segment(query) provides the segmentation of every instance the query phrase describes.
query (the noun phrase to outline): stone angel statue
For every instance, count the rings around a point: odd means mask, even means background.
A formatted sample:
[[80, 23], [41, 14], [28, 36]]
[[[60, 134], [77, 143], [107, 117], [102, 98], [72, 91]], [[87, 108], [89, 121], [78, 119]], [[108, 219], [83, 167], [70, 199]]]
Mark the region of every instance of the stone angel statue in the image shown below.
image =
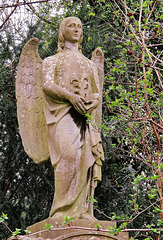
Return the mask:
[[[23, 49], [20, 58], [18, 69], [16, 84], [17, 107], [19, 127], [24, 148], [26, 152], [37, 164], [48, 160], [50, 155], [51, 162], [55, 173], [55, 191], [54, 198], [50, 213], [50, 217], [62, 218], [68, 215], [77, 219], [94, 219], [92, 205], [89, 200], [91, 195], [93, 197], [95, 187], [101, 179], [101, 165], [104, 160], [104, 156], [101, 142], [100, 131], [97, 127], [101, 124], [102, 104], [102, 93], [104, 74], [104, 59], [102, 50], [98, 48], [94, 51], [91, 61], [82, 54], [81, 45], [83, 34], [81, 21], [76, 17], [68, 17], [63, 20], [59, 29], [58, 50], [56, 55], [48, 57], [42, 61], [38, 53], [38, 40], [35, 38], [30, 39]], [[88, 121], [86, 113], [91, 115], [91, 121]]]

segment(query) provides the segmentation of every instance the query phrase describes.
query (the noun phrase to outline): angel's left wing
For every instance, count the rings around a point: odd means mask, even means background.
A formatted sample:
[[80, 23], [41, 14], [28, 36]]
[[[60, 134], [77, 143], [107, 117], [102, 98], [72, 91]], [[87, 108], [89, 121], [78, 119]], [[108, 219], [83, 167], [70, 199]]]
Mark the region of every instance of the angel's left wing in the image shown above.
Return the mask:
[[96, 109], [95, 118], [97, 126], [100, 125], [101, 125], [102, 109], [102, 94], [103, 90], [104, 74], [104, 56], [103, 52], [100, 48], [96, 48], [92, 56], [91, 60], [95, 65], [97, 69], [97, 72], [98, 76], [96, 80], [97, 81], [99, 81], [95, 84], [97, 84], [99, 91], [100, 97], [100, 101], [98, 107]]

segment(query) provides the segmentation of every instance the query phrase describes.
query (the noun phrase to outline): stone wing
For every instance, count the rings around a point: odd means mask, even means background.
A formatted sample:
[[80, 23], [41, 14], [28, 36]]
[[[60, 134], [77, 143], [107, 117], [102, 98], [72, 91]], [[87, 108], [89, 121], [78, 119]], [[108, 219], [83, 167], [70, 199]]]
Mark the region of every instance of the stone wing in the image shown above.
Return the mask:
[[31, 38], [28, 42], [24, 47], [21, 54], [19, 62], [16, 83], [17, 112], [20, 133], [22, 140], [23, 145], [26, 152], [31, 159], [36, 163], [41, 163], [49, 159], [49, 154], [47, 140], [47, 127], [45, 118], [43, 110], [44, 96], [42, 89], [42, 60], [38, 53], [38, 42], [39, 42], [37, 38]]
[[97, 69], [98, 74], [98, 78], [96, 79], [97, 83], [96, 83], [99, 89], [100, 97], [100, 102], [97, 108], [96, 109], [95, 118], [97, 125], [101, 125], [102, 111], [102, 94], [103, 90], [104, 74], [104, 56], [103, 52], [100, 48], [96, 48], [92, 56], [91, 61], [94, 62], [95, 65]]

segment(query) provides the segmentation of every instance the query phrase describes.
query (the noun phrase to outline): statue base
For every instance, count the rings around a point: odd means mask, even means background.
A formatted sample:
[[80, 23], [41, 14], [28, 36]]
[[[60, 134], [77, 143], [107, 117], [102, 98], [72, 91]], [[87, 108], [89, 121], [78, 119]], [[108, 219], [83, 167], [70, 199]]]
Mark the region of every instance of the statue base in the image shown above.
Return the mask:
[[[30, 237], [25, 236], [21, 236], [21, 239], [26, 240], [79, 240], [110, 240], [119, 240], [117, 239], [125, 240], [129, 240], [128, 233], [126, 232], [122, 232], [117, 236], [112, 235], [114, 234], [108, 233], [109, 229], [107, 228], [112, 227], [114, 226], [112, 225], [116, 225], [116, 222], [102, 221], [96, 220], [74, 219], [70, 226], [66, 225], [64, 226], [62, 225], [63, 221], [63, 219], [61, 219], [49, 218], [42, 221], [28, 227], [27, 229], [31, 231]], [[48, 230], [44, 230], [46, 224], [50, 224], [53, 226], [52, 230], [46, 231]], [[97, 228], [97, 224], [101, 226], [102, 228], [98, 230]]]

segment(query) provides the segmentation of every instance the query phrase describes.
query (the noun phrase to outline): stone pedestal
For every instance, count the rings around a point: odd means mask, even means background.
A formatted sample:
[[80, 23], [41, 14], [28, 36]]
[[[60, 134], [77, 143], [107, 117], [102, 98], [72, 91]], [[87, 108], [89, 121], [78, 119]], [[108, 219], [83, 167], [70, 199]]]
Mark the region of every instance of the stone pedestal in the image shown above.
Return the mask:
[[[128, 233], [121, 233], [120, 232], [119, 237], [115, 236], [114, 235], [107, 232], [109, 230], [108, 227], [111, 227], [117, 223], [113, 222], [104, 221], [92, 220], [94, 221], [79, 219], [74, 220], [71, 224], [72, 227], [67, 226], [62, 226], [63, 220], [60, 220], [52, 218], [47, 218], [49, 219], [44, 220], [33, 225], [28, 227], [27, 229], [31, 231], [32, 233], [36, 233], [37, 231], [37, 234], [30, 237], [31, 238], [23, 237], [24, 240], [55, 240], [89, 240], [87, 239], [94, 240], [117, 240], [119, 239], [124, 240], [129, 240]], [[51, 224], [55, 229], [56, 230], [46, 231], [41, 231], [45, 228], [45, 224]], [[98, 230], [97, 229], [97, 224], [100, 224], [102, 228], [102, 230]], [[106, 232], [102, 231], [103, 230], [106, 230]]]

